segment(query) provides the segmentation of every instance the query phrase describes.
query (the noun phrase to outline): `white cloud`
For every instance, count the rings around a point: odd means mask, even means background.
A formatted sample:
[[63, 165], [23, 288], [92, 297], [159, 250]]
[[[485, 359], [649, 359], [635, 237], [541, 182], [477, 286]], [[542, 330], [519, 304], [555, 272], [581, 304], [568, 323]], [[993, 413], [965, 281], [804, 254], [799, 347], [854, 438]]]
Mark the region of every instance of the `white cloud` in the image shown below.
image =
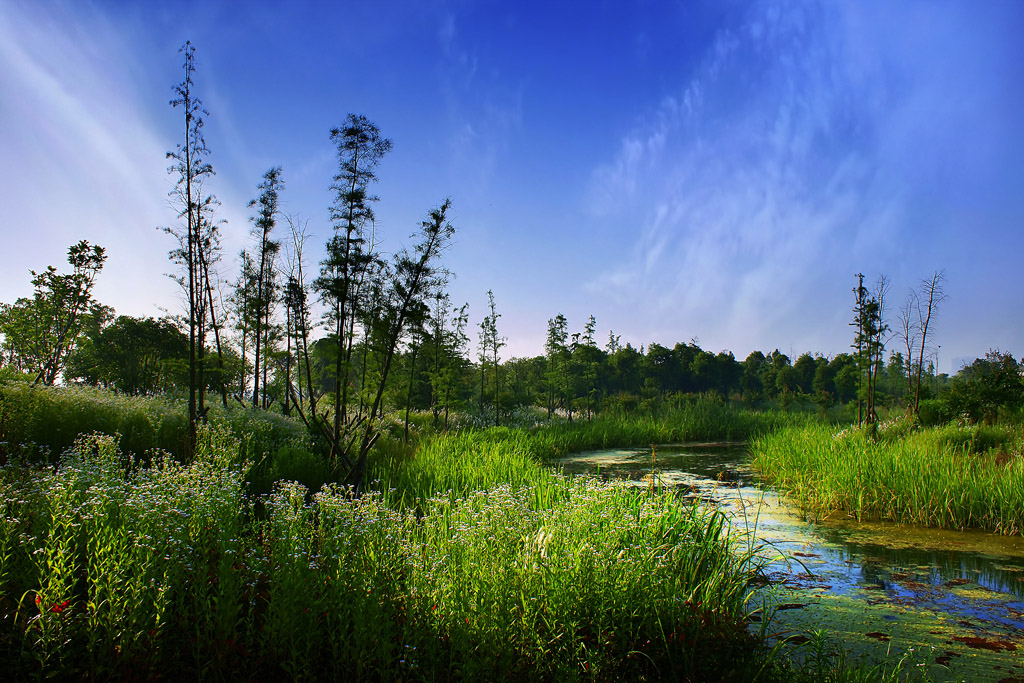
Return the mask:
[[[641, 215], [631, 254], [620, 267], [597, 278], [588, 288], [624, 305], [654, 302], [655, 312], [647, 316], [647, 328], [667, 330], [678, 340], [696, 330], [708, 343], [744, 348], [828, 340], [842, 351], [845, 327], [823, 335], [814, 316], [846, 306], [847, 281], [858, 270], [875, 273], [912, 262], [924, 272], [943, 265], [925, 263], [905, 249], [919, 228], [922, 196], [942, 203], [944, 174], [955, 178], [959, 158], [970, 162], [986, 153], [973, 147], [988, 119], [985, 74], [975, 54], [963, 61], [949, 46], [964, 28], [959, 11], [939, 12], [921, 29], [919, 8], [898, 12], [872, 4], [868, 7], [755, 4], [741, 25], [724, 28], [689, 82], [623, 139], [614, 158], [593, 172], [591, 203], [596, 218], [609, 221]], [[965, 106], [959, 98], [978, 96]]]

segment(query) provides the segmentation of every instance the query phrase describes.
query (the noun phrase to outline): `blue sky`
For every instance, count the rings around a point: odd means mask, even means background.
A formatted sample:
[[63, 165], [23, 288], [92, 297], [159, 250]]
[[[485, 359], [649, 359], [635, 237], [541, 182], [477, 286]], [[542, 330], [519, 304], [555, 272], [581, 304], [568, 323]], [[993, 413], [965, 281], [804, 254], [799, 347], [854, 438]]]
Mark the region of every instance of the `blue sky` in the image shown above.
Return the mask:
[[187, 38], [197, 47], [197, 90], [209, 112], [205, 129], [224, 226], [224, 277], [234, 277], [235, 255], [249, 240], [248, 203], [267, 168], [283, 166], [285, 211], [309, 223], [311, 261], [329, 235], [330, 179], [337, 165], [327, 134], [351, 112], [365, 114], [395, 145], [378, 169], [378, 227], [389, 250], [405, 242], [429, 209], [451, 196], [457, 241], [447, 256], [454, 302], [469, 302], [473, 324], [483, 316], [488, 288], [494, 291], [509, 356], [541, 354], [547, 319], [562, 312], [576, 331], [594, 314], [602, 341], [610, 329], [635, 345], [695, 340], [708, 350], [840, 353], [849, 349], [853, 274], [889, 277], [892, 315], [918, 280], [944, 268], [948, 298], [935, 329], [941, 369], [996, 347], [1024, 355], [1024, 248], [1024, 2], [998, 2], [473, 2], [469, 1], [116, 3], [0, 0], [0, 194], [3, 198], [0, 302], [30, 294], [28, 270], [63, 264], [67, 246], [84, 238], [107, 247], [109, 258], [95, 295], [124, 314], [147, 315], [181, 311], [180, 294], [168, 277], [170, 240], [155, 228], [175, 222], [165, 153], [177, 144], [181, 114], [167, 105], [182, 69], [178, 48]]

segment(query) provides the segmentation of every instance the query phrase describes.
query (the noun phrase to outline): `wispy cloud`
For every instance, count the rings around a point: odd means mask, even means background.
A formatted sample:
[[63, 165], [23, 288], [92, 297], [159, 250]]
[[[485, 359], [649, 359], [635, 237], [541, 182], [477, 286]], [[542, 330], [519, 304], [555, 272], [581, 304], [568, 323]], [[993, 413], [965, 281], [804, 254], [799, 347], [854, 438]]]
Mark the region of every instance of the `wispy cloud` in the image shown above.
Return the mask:
[[508, 153], [513, 139], [522, 129], [523, 107], [523, 91], [521, 85], [511, 84], [493, 69], [481, 69], [480, 61], [471, 48], [465, 46], [459, 33], [456, 16], [449, 13], [442, 18], [437, 34], [441, 52], [441, 62], [438, 69], [442, 94], [446, 102], [450, 124], [449, 144], [457, 178], [470, 179], [476, 186], [465, 190], [479, 192], [486, 189], [499, 167], [502, 156]]
[[[991, 116], [982, 103], [992, 95], [981, 64], [949, 63], [947, 33], [964, 30], [958, 11], [936, 11], [922, 29], [918, 10], [894, 12], [876, 4], [851, 10], [831, 5], [760, 3], [755, 5], [740, 23], [723, 29], [688, 82], [621, 141], [619, 154], [594, 171], [591, 207], [597, 221], [640, 216], [631, 256], [623, 265], [591, 283], [591, 289], [621, 302], [655, 302], [647, 328], [680, 336], [679, 329], [696, 329], [709, 343], [745, 348], [796, 341], [827, 350], [844, 331], [841, 324], [834, 334], [817, 330], [846, 305], [847, 280], [858, 270], [916, 267], [933, 268], [905, 252], [918, 228], [921, 196], [957, 179], [959, 160], [985, 154], [958, 139], [959, 135], [990, 137], [979, 130]], [[973, 104], [954, 103], [966, 95]]]
[[[83, 238], [108, 247], [108, 268], [127, 278], [150, 279], [140, 255], [151, 253], [158, 242], [152, 229], [169, 216], [153, 210], [161, 205], [152, 198], [165, 196], [170, 187], [166, 180], [165, 144], [155, 135], [132, 90], [132, 75], [123, 64], [131, 64], [115, 31], [86, 6], [72, 8], [77, 12], [73, 21], [60, 21], [43, 6], [0, 4], [0, 89], [5, 93], [0, 108], [0, 145], [5, 151], [5, 163], [0, 170], [0, 184], [11, 197], [22, 197], [23, 202], [8, 202], [1, 286], [6, 294], [26, 287], [26, 268], [62, 263], [67, 246]], [[101, 291], [112, 278], [104, 277], [97, 286]], [[155, 295], [168, 289], [159, 281]], [[154, 249], [166, 251], [166, 244]], [[44, 233], [47, 241], [37, 240]]]

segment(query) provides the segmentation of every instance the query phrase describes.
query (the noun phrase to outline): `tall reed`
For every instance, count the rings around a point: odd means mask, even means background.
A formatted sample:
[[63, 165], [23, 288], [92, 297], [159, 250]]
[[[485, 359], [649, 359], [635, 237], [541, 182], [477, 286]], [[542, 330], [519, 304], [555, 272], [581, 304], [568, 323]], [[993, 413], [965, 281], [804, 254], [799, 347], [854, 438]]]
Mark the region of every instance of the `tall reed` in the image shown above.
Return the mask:
[[952, 425], [913, 431], [896, 424], [883, 428], [874, 440], [860, 430], [850, 429], [840, 432], [825, 425], [810, 425], [767, 434], [751, 441], [755, 467], [808, 511], [820, 516], [840, 511], [859, 517], [877, 517], [902, 523], [961, 529], [975, 527], [1011, 535], [1024, 533], [1024, 463], [1021, 434], [1000, 429]]

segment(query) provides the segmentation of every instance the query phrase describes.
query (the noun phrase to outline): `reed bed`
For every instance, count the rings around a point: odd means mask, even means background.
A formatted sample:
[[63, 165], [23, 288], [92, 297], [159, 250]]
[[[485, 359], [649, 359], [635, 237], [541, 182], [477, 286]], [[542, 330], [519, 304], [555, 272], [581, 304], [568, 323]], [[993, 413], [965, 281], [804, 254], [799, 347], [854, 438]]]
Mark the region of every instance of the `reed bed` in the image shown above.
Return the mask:
[[[653, 495], [588, 479], [530, 480], [534, 460], [508, 466], [508, 478], [521, 480], [453, 496], [443, 492], [418, 509], [396, 507], [385, 492], [356, 497], [334, 485], [313, 494], [296, 482], [278, 483], [258, 516], [244, 486], [246, 464], [237, 458], [244, 450], [226, 428], [204, 428], [196, 459], [186, 466], [169, 459], [133, 468], [112, 436], [81, 437], [56, 467], [0, 467], [0, 665], [11, 680], [50, 677], [144, 679], [174, 674], [189, 679], [352, 678], [360, 680], [604, 680], [620, 679], [747, 680], [764, 665], [764, 652], [744, 627], [748, 582], [761, 561], [755, 552], [732, 544], [727, 520], [720, 513], [664, 495]], [[536, 487], [559, 491], [546, 505], [537, 505]]]
[[787, 426], [806, 424], [810, 418], [807, 414], [776, 411], [757, 411], [733, 407], [715, 398], [697, 397], [660, 416], [600, 416], [591, 421], [578, 421], [574, 423], [557, 423], [535, 430], [536, 452], [540, 457], [549, 457], [587, 450], [648, 445], [652, 443], [678, 443], [692, 441], [740, 441]]
[[531, 488], [534, 503], [539, 506], [550, 506], [563, 489], [552, 484], [557, 475], [542, 464], [548, 459], [567, 453], [587, 450], [700, 440], [735, 440], [776, 429], [781, 425], [804, 424], [806, 417], [776, 412], [757, 412], [733, 409], [720, 402], [700, 399], [663, 418], [640, 418], [610, 417], [572, 423], [554, 423], [536, 428], [498, 427], [449, 433], [423, 433], [412, 447], [405, 447], [392, 438], [375, 451], [371, 477], [374, 486], [385, 493], [389, 501], [401, 506], [421, 507], [440, 493], [454, 498], [501, 483]]
[[492, 428], [486, 430], [428, 435], [411, 451], [392, 442], [376, 453], [376, 462], [371, 475], [374, 487], [382, 492], [390, 503], [400, 508], [430, 506], [441, 495], [453, 500], [464, 497], [472, 492], [504, 484], [517, 489], [529, 489], [529, 495], [537, 507], [548, 507], [564, 490], [560, 478], [549, 468], [543, 466], [537, 454], [538, 444], [536, 437], [522, 429]]
[[951, 425], [914, 431], [904, 423], [896, 421], [882, 427], [874, 439], [861, 430], [849, 429], [839, 432], [829, 426], [813, 424], [767, 434], [752, 440], [753, 464], [777, 487], [788, 494], [806, 510], [821, 517], [840, 511], [862, 518], [873, 517], [908, 524], [960, 529], [979, 528], [1010, 536], [1024, 533], [1024, 462], [1021, 433], [1004, 428]]

